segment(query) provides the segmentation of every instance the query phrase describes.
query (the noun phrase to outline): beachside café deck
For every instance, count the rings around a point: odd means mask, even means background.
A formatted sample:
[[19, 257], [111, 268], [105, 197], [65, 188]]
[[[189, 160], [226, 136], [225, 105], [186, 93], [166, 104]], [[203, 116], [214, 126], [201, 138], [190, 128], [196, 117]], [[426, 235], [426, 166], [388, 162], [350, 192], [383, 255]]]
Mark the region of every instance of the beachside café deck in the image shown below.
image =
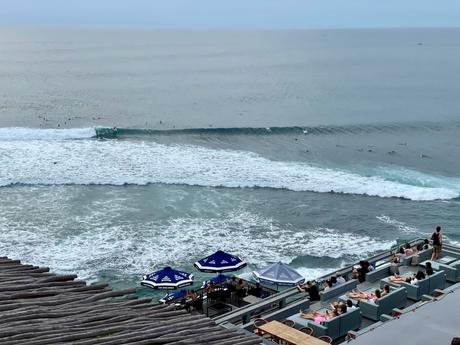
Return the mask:
[[[352, 272], [357, 263], [317, 279], [318, 284], [332, 276], [343, 276], [345, 281], [329, 289], [320, 291], [320, 299], [312, 302], [306, 292], [300, 292], [295, 288], [288, 289], [256, 303], [215, 318], [216, 322], [229, 329], [239, 328], [258, 334], [265, 344], [283, 343], [292, 344], [338, 344], [346, 342], [364, 344], [449, 344], [454, 337], [460, 337], [460, 252], [460, 248], [444, 244], [441, 255], [436, 261], [431, 261], [433, 247], [421, 250], [412, 255], [401, 255], [399, 263], [393, 262], [396, 248], [367, 259], [375, 269], [365, 274], [364, 280], [353, 279]], [[346, 294], [356, 289], [369, 293], [389, 285], [389, 293], [375, 301], [352, 301], [356, 308], [350, 309], [339, 315], [318, 323], [301, 317], [299, 310], [307, 311], [324, 311], [331, 308], [331, 303], [344, 302], [351, 298]], [[396, 268], [401, 276], [411, 276], [424, 269], [427, 262], [431, 263], [434, 273], [420, 280], [416, 284], [392, 282], [389, 277]], [[424, 240], [418, 239], [408, 242], [411, 248], [420, 247]]]
[[134, 295], [136, 289], [112, 290], [105, 284], [88, 284], [84, 281], [78, 280], [76, 275], [59, 275], [50, 273], [48, 268], [24, 264], [18, 260], [14, 260], [0, 256], [0, 343], [6, 345], [75, 344], [88, 345], [97, 344], [104, 345], [127, 344], [202, 344], [247, 345], [260, 344], [263, 340], [252, 333], [241, 329], [230, 329], [219, 326], [215, 321], [203, 315], [191, 314], [172, 305], [153, 303], [151, 298], [140, 298]]

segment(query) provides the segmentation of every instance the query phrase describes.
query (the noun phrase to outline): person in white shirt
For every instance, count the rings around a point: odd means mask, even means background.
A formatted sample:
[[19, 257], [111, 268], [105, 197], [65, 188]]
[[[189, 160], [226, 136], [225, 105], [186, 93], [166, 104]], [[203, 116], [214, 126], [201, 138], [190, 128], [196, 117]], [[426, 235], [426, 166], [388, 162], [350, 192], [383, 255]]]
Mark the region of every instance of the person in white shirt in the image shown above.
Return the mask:
[[358, 308], [354, 305], [353, 304], [352, 300], [350, 299], [349, 298], [346, 302], [348, 312], [349, 311], [351, 311], [356, 309]]
[[332, 284], [330, 280], [326, 280], [324, 283], [324, 291], [328, 291], [330, 288], [331, 290]]
[[337, 282], [338, 284], [342, 284], [346, 282], [345, 278], [342, 276], [338, 276], [337, 278]]

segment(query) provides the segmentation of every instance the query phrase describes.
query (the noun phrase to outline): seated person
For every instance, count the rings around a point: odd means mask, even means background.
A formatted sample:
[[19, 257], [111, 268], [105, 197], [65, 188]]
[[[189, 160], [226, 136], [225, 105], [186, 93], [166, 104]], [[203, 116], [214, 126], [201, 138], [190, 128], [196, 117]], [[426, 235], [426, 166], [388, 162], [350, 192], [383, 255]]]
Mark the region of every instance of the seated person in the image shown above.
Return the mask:
[[[359, 263], [359, 265], [360, 267], [355, 270], [355, 277], [357, 274], [357, 278], [361, 284], [363, 282], [366, 280], [366, 273], [369, 272], [369, 267], [367, 263], [363, 260], [362, 259]], [[353, 270], [352, 273], [353, 275]]]
[[383, 291], [381, 293], [381, 297], [382, 297], [390, 293], [390, 286], [387, 284], [385, 284], [383, 288]]
[[392, 282], [396, 284], [399, 284], [403, 282], [407, 282], [410, 283], [412, 276], [403, 276], [398, 274], [394, 274], [394, 275], [388, 277], [388, 279]]
[[410, 244], [408, 243], [407, 242], [404, 246], [404, 252], [405, 256], [409, 256], [413, 255], [417, 253], [417, 249], [415, 248], [411, 248]]
[[331, 289], [332, 287], [332, 283], [329, 279], [325, 281], [324, 281], [323, 285], [324, 289], [324, 291], [327, 291]]
[[363, 260], [363, 266], [366, 272], [371, 272], [375, 270], [375, 267], [370, 264], [366, 259], [364, 262]]
[[400, 284], [400, 283], [404, 282], [408, 283], [412, 285], [417, 285], [419, 280], [425, 279], [425, 275], [424, 273], [420, 271], [421, 272], [417, 272], [417, 274], [410, 276], [403, 276], [397, 275], [391, 276], [389, 277], [390, 281], [391, 281], [396, 284]]
[[196, 305], [198, 298], [198, 294], [193, 289], [188, 291], [185, 297], [186, 297], [186, 301], [185, 308], [187, 311], [190, 311], [192, 307], [195, 307], [196, 309]]
[[338, 286], [337, 285], [337, 277], [335, 276], [331, 276], [329, 280], [330, 282], [332, 287]]
[[411, 284], [413, 279], [416, 277], [413, 275], [406, 276], [402, 276], [398, 274], [394, 274], [396, 275], [390, 276], [388, 278], [391, 282], [396, 284], [407, 283]]
[[346, 282], [346, 279], [342, 276], [338, 276], [337, 278], [337, 282], [338, 284], [342, 284]]
[[355, 266], [352, 270], [352, 279], [359, 279], [360, 273], [360, 268], [357, 268]]
[[246, 292], [244, 283], [242, 279], [239, 279], [236, 285], [236, 295], [240, 297], [242, 297], [246, 295]]
[[322, 322], [337, 316], [339, 315], [335, 309], [331, 311], [327, 310], [326, 311], [326, 312], [313, 311], [306, 313], [304, 313], [301, 309], [300, 312], [300, 317], [308, 320], [312, 320], [316, 323], [319, 324]]
[[417, 248], [418, 251], [426, 250], [430, 248], [429, 240], [428, 239], [424, 239], [424, 242], [419, 244], [419, 246]]
[[353, 311], [351, 310], [357, 309], [357, 307], [353, 305], [353, 303], [351, 299], [348, 299], [346, 303], [347, 307], [348, 312], [349, 311]]
[[232, 276], [231, 281], [230, 279], [227, 283], [228, 290], [231, 292], [235, 292], [236, 291], [236, 287], [237, 283], [236, 278], [235, 276]]
[[434, 274], [434, 273], [431, 262], [426, 262], [425, 266], [425, 270], [424, 272], [426, 276], [430, 276]]
[[261, 297], [262, 289], [260, 285], [261, 284], [257, 282], [255, 286], [248, 289], [248, 294], [251, 295], [258, 297]]
[[352, 279], [356, 279], [361, 283], [365, 281], [365, 275], [366, 271], [364, 271], [362, 267], [354, 267], [351, 273]]
[[338, 313], [340, 315], [347, 313], [348, 309], [346, 304], [342, 302], [340, 302], [338, 308], [339, 308]]
[[347, 312], [347, 305], [343, 302], [334, 302], [330, 304], [331, 310], [335, 310], [337, 313], [339, 315], [343, 314]]
[[430, 247], [429, 241], [430, 240], [426, 239], [425, 238], [423, 246], [423, 250], [425, 250], [430, 249], [431, 245]]
[[374, 293], [369, 294], [363, 291], [357, 289], [353, 291], [348, 293], [347, 292], [347, 297], [360, 301], [362, 300], [369, 301], [375, 301], [379, 298], [381, 298], [381, 291], [377, 288]]
[[197, 293], [193, 289], [188, 291], [186, 297], [193, 301], [195, 301], [198, 297]]
[[206, 289], [206, 291], [208, 299], [216, 299], [217, 295], [217, 291], [214, 282], [210, 281], [207, 286]]
[[320, 297], [317, 285], [313, 282], [309, 281], [307, 281], [305, 285], [301, 286], [297, 286], [297, 289], [300, 291], [304, 291], [308, 293], [310, 301], [316, 301], [320, 300]]
[[414, 281], [415, 279], [417, 282], [426, 278], [426, 276], [424, 272], [420, 271], [416, 273]]

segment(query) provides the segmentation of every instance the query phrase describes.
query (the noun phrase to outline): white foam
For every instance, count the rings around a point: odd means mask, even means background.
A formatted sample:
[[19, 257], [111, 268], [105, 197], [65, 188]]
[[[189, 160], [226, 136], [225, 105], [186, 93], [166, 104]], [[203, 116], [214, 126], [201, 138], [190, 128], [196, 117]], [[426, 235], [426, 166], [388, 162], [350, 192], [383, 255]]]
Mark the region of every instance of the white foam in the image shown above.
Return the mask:
[[301, 267], [296, 269], [306, 280], [307, 281], [316, 279], [320, 277], [325, 276], [335, 271], [341, 267], [333, 268], [316, 268]]
[[[163, 222], [159, 221], [129, 222], [117, 220], [120, 214], [125, 211], [126, 200], [114, 198], [107, 203], [88, 204], [88, 212], [77, 218], [69, 218], [57, 215], [67, 204], [64, 197], [59, 196], [42, 210], [36, 210], [37, 218], [14, 217], [15, 211], [0, 217], [0, 252], [13, 258], [19, 258], [26, 262], [49, 266], [54, 270], [65, 273], [76, 272], [81, 278], [96, 279], [109, 270], [115, 276], [138, 277], [164, 265], [173, 265], [181, 268], [190, 267], [194, 261], [211, 253], [220, 248], [241, 256], [253, 267], [261, 267], [270, 262], [281, 261], [288, 263], [298, 256], [313, 255], [317, 256], [330, 255], [337, 257], [344, 255], [362, 257], [390, 248], [392, 243], [333, 229], [284, 229], [270, 219], [245, 211], [236, 211], [221, 215], [217, 218], [181, 218]], [[309, 277], [323, 272], [306, 270], [302, 271]], [[35, 207], [32, 203], [24, 207]]]
[[84, 128], [62, 129], [41, 129], [33, 128], [13, 127], [8, 128], [0, 128], [0, 141], [10, 141], [19, 140], [23, 141], [32, 140], [58, 140], [79, 139], [83, 139], [92, 138], [96, 136], [96, 132], [94, 128]]
[[[413, 238], [430, 238], [432, 233], [432, 232], [421, 231], [421, 230], [414, 226], [409, 225], [404, 222], [392, 218], [385, 215], [376, 216], [376, 218], [383, 223], [391, 226], [397, 229], [401, 232], [409, 235]], [[460, 246], [460, 242], [450, 239], [450, 237], [444, 234], [443, 238], [446, 243], [459, 247]]]
[[163, 145], [153, 142], [130, 141], [66, 140], [31, 140], [17, 141], [0, 141], [0, 165], [2, 169], [0, 176], [0, 186], [15, 184], [42, 184], [46, 185], [61, 184], [109, 184], [114, 185], [159, 183], [238, 188], [251, 187], [283, 188], [295, 191], [333, 192], [384, 197], [400, 197], [413, 200], [453, 199], [459, 196], [460, 182], [456, 180], [445, 178], [445, 185], [440, 185], [441, 178], [436, 179], [436, 186], [411, 184], [407, 182], [400, 182], [379, 176], [367, 176], [352, 172], [315, 166], [300, 162], [273, 161], [250, 152], [212, 149], [188, 145]]
[[405, 222], [399, 221], [388, 216], [382, 214], [382, 215], [376, 217], [379, 221], [385, 224], [387, 224], [397, 229], [401, 232], [406, 234], [421, 235], [426, 235], [426, 233], [421, 232], [417, 227], [411, 226], [406, 224]]

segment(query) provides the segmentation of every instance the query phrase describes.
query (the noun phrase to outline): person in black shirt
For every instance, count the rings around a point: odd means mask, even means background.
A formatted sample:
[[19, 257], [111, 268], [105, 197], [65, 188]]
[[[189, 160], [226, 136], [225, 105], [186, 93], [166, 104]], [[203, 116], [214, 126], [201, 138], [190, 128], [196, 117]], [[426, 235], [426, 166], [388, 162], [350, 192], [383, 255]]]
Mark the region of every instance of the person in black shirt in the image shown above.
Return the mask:
[[419, 251], [426, 250], [430, 248], [429, 241], [428, 239], [424, 239], [424, 242], [419, 244], [417, 247], [418, 252]]
[[425, 274], [428, 276], [430, 276], [434, 274], [434, 272], [432, 267], [431, 262], [426, 262], [425, 267]]
[[419, 281], [425, 279], [426, 277], [425, 273], [421, 271], [418, 271], [416, 275], [415, 274], [415, 278]]
[[433, 241], [433, 252], [431, 260], [433, 261], [438, 259], [440, 257], [442, 246], [442, 242], [441, 227], [439, 226], [437, 226], [431, 238]]
[[305, 285], [301, 286], [297, 286], [297, 289], [300, 291], [304, 291], [308, 293], [310, 301], [315, 301], [320, 300], [319, 292], [318, 289], [317, 285], [311, 282], [312, 281], [307, 281]]
[[256, 287], [253, 287], [249, 288], [248, 293], [250, 295], [252, 295], [260, 298], [261, 297], [262, 289], [259, 283], [257, 282], [255, 286]]

